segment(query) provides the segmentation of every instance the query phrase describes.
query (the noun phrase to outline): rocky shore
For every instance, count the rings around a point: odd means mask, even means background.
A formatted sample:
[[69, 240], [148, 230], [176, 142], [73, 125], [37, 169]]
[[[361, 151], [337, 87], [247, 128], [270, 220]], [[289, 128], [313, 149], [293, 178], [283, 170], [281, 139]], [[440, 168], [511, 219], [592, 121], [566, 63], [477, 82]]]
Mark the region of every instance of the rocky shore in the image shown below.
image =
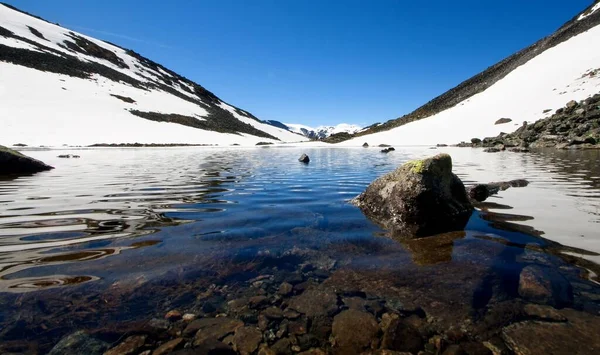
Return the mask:
[[600, 149], [600, 93], [580, 102], [572, 101], [568, 102], [565, 107], [559, 109], [551, 116], [540, 120], [532, 124], [525, 123], [513, 133], [502, 133], [496, 137], [489, 137], [482, 139], [474, 138], [469, 142], [462, 142], [456, 145], [460, 147], [481, 147], [488, 148], [490, 153], [509, 149], [516, 152], [525, 152], [530, 148], [547, 148], [551, 147], [559, 149]]

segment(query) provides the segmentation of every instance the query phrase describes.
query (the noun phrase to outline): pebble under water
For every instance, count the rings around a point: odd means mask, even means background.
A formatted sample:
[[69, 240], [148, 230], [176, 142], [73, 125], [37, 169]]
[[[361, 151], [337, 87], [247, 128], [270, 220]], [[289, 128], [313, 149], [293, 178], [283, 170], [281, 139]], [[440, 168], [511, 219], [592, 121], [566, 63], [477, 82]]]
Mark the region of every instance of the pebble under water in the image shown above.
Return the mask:
[[[597, 278], [600, 268], [600, 151], [540, 151], [529, 153], [483, 153], [480, 149], [458, 148], [399, 147], [385, 155], [377, 148], [266, 148], [198, 148], [86, 149], [67, 151], [82, 156], [78, 159], [57, 159], [64, 151], [27, 151], [31, 156], [56, 167], [53, 171], [0, 181], [0, 353], [78, 353], [64, 344], [80, 344], [79, 353], [139, 354], [145, 352], [281, 354], [361, 353], [384, 354], [384, 350], [408, 352], [486, 354], [589, 353], [600, 352], [600, 289]], [[453, 157], [454, 171], [466, 185], [525, 178], [531, 182], [528, 187], [507, 189], [478, 206], [465, 230], [417, 240], [394, 237], [364, 217], [348, 200], [362, 192], [371, 181], [409, 160], [433, 155], [445, 151]], [[297, 161], [303, 152], [311, 158], [307, 165]]]

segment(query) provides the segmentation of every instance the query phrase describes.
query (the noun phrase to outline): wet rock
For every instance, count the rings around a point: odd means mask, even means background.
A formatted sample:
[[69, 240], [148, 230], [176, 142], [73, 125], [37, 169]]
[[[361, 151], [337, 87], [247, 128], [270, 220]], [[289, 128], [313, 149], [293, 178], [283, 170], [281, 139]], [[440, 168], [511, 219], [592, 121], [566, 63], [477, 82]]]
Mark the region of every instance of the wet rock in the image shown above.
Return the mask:
[[507, 149], [511, 152], [518, 153], [527, 153], [531, 151], [527, 148], [523, 147], [515, 147]]
[[347, 308], [360, 311], [365, 311], [365, 301], [363, 298], [357, 297], [347, 297], [342, 299], [342, 301]]
[[552, 269], [535, 265], [531, 265], [526, 267], [522, 270], [520, 275], [518, 292], [521, 297], [535, 303], [546, 304], [556, 306], [565, 306], [573, 303], [573, 297], [572, 288], [569, 282], [559, 273]]
[[53, 169], [54, 168], [38, 160], [26, 156], [19, 152], [0, 145], [0, 175], [17, 174], [27, 174], [45, 171]]
[[253, 327], [241, 327], [236, 330], [233, 340], [234, 349], [242, 354], [250, 354], [257, 350], [259, 345], [262, 340], [262, 334], [257, 328]]
[[478, 138], [473, 138], [472, 137], [471, 142], [474, 145], [478, 145], [482, 143], [482, 140]]
[[565, 323], [528, 321], [510, 325], [502, 330], [502, 337], [509, 348], [517, 355], [534, 354], [596, 354], [600, 353], [600, 317], [568, 309], [560, 311], [569, 321]]
[[315, 336], [321, 343], [327, 342], [332, 331], [332, 318], [325, 316], [320, 316], [322, 317], [317, 317], [312, 320], [310, 327], [310, 334]]
[[[181, 351], [185, 351], [185, 355], [207, 354], [208, 355], [233, 355], [237, 354], [230, 346], [220, 341], [212, 339], [208, 339], [197, 345], [194, 349], [179, 350]], [[175, 355], [176, 353], [172, 353]]]
[[334, 317], [332, 328], [332, 335], [335, 340], [335, 347], [339, 353], [346, 354], [357, 354], [366, 349], [370, 348], [371, 344], [375, 339], [379, 330], [379, 326], [374, 316], [364, 311], [350, 310], [346, 310]]
[[366, 216], [393, 232], [394, 235], [405, 238], [423, 237], [450, 231], [463, 230], [470, 217], [473, 207], [467, 196], [463, 183], [452, 171], [452, 161], [450, 156], [446, 154], [440, 154], [434, 157], [410, 162], [403, 165], [394, 171], [376, 180], [367, 187], [366, 191], [351, 201], [361, 209]]
[[309, 350], [301, 352], [297, 355], [325, 355], [328, 354], [324, 351], [320, 349], [309, 349]]
[[165, 355], [170, 353], [176, 350], [184, 345], [184, 341], [183, 338], [177, 338], [163, 344], [156, 349], [152, 353], [152, 355]]
[[511, 187], [525, 187], [529, 185], [529, 181], [522, 179], [513, 180], [502, 182], [494, 182], [486, 184], [479, 184], [467, 187], [467, 191], [469, 198], [473, 200], [478, 202], [482, 202], [486, 200], [489, 196], [496, 194], [501, 191], [504, 191]]
[[495, 123], [495, 125], [504, 124], [511, 122], [512, 122], [512, 119], [508, 118], [502, 118], [498, 119]]
[[283, 312], [280, 308], [276, 307], [270, 307], [266, 309], [261, 313], [261, 314], [265, 316], [267, 319], [272, 320], [281, 320], [283, 317]]
[[503, 151], [504, 149], [494, 147], [491, 147], [484, 149], [483, 152], [488, 153], [497, 153]]
[[511, 353], [510, 351], [502, 339], [496, 337], [482, 343], [483, 346], [490, 350], [493, 355], [510, 355]]
[[115, 347], [112, 348], [104, 353], [104, 355], [126, 355], [135, 354], [143, 347], [145, 343], [146, 337], [145, 335], [138, 335], [134, 336], [130, 336], [121, 343]]
[[49, 353], [49, 355], [75, 355], [84, 354], [95, 355], [102, 354], [109, 348], [109, 344], [99, 340], [82, 331], [78, 331], [63, 338], [55, 345]]
[[194, 320], [184, 329], [183, 334], [185, 336], [189, 336], [195, 333], [195, 343], [199, 343], [209, 338], [213, 338], [219, 340], [229, 334], [234, 332], [239, 327], [243, 326], [243, 322], [226, 317], [220, 317], [218, 318], [205, 318]]
[[268, 304], [268, 298], [265, 296], [260, 295], [262, 296], [257, 296], [251, 297], [248, 301], [249, 306], [252, 308], [259, 308]]
[[172, 322], [182, 319], [182, 313], [176, 310], [171, 310], [165, 314], [165, 319], [166, 319]]
[[182, 318], [185, 322], [189, 322], [193, 321], [196, 317], [196, 315], [191, 313], [187, 313], [183, 315]]
[[302, 154], [300, 158], [299, 157], [298, 161], [306, 164], [310, 162], [310, 159], [308, 155], [304, 154]]
[[525, 313], [530, 317], [541, 320], [562, 322], [567, 320], [559, 311], [554, 308], [550, 306], [539, 305], [535, 304], [527, 304], [524, 308]]
[[302, 335], [307, 333], [308, 325], [307, 326], [308, 323], [306, 318], [301, 318], [299, 319], [290, 321], [287, 325], [287, 332], [291, 335]]
[[323, 291], [315, 289], [309, 289], [302, 293], [302, 294], [291, 299], [289, 303], [290, 308], [304, 314], [309, 317], [323, 316], [334, 313], [337, 309], [337, 298], [336, 294], [327, 291]]
[[381, 153], [388, 153], [396, 150], [392, 147], [388, 147], [390, 148], [386, 148], [382, 150], [381, 149]]
[[296, 319], [302, 315], [298, 312], [288, 308], [284, 310], [283, 315], [285, 318], [290, 319]]
[[454, 344], [449, 346], [448, 347], [443, 353], [443, 355], [464, 355], [466, 354], [462, 348], [458, 345]]
[[370, 145], [366, 142], [361, 146], [364, 148], [368, 148], [369, 146]]
[[413, 327], [397, 318], [391, 320], [383, 335], [381, 347], [386, 349], [416, 353], [423, 348], [423, 340], [419, 332]]
[[271, 347], [271, 349], [275, 354], [280, 355], [287, 355], [292, 353], [291, 346], [292, 348], [292, 344], [289, 338], [283, 338], [274, 343]]
[[277, 292], [279, 295], [286, 296], [292, 294], [293, 290], [293, 285], [287, 282], [285, 282], [281, 284]]

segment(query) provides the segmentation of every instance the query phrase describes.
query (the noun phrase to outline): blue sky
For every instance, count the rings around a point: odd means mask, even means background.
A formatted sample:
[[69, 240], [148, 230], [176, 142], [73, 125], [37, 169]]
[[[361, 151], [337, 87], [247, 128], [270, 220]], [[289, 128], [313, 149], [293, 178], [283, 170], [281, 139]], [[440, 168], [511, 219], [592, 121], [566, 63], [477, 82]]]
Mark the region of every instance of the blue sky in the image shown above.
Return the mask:
[[347, 123], [365, 125], [399, 117], [507, 56], [549, 34], [591, 4], [593, 0], [429, 0], [425, 1], [385, 0], [209, 0], [112, 0], [92, 1], [70, 0], [3, 0], [19, 8], [80, 32], [130, 48], [201, 84], [224, 100], [253, 113], [260, 118], [312, 125]]

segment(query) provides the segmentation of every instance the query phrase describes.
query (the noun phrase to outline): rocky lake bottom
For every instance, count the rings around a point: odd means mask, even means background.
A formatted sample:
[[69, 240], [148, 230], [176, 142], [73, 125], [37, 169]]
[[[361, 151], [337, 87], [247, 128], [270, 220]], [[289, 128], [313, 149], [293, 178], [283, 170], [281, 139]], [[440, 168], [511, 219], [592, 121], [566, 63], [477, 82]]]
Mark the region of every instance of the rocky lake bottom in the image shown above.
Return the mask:
[[[45, 354], [296, 354], [592, 354], [600, 352], [600, 231], [600, 151], [540, 150], [524, 153], [501, 152], [492, 155], [475, 148], [396, 147], [395, 151], [383, 155], [378, 148], [99, 148], [64, 151], [79, 155], [80, 159], [58, 159], [63, 150], [27, 151], [29, 155], [56, 167], [53, 171], [0, 181], [0, 353]], [[508, 189], [478, 205], [465, 230], [410, 241], [379, 228], [347, 201], [361, 193], [371, 181], [409, 160], [434, 155], [440, 151], [451, 154], [455, 172], [466, 185], [526, 178], [530, 186]], [[309, 165], [296, 161], [303, 152], [311, 156]]]

